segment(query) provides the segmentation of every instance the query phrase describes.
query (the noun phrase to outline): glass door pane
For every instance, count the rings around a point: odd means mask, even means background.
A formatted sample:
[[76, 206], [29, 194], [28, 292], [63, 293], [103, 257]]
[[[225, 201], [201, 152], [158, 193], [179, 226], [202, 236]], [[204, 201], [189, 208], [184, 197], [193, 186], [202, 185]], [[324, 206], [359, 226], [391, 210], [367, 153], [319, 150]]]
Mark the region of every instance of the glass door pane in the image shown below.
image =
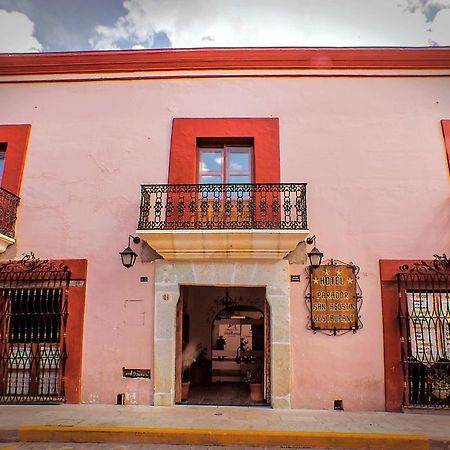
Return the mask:
[[229, 148], [228, 155], [228, 171], [229, 175], [247, 175], [250, 180], [251, 171], [250, 148]]

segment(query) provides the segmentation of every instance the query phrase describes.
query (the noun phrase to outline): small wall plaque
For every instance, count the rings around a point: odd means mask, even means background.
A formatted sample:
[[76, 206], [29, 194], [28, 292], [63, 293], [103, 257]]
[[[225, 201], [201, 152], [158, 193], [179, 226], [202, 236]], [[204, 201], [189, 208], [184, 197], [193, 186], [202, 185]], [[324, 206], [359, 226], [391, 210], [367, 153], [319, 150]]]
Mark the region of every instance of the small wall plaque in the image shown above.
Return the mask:
[[300, 275], [298, 274], [294, 275], [291, 275], [290, 277], [290, 281], [293, 282], [300, 282], [301, 280]]
[[151, 377], [151, 370], [149, 369], [130, 369], [123, 367], [122, 370], [123, 377], [130, 378], [146, 378], [150, 379]]

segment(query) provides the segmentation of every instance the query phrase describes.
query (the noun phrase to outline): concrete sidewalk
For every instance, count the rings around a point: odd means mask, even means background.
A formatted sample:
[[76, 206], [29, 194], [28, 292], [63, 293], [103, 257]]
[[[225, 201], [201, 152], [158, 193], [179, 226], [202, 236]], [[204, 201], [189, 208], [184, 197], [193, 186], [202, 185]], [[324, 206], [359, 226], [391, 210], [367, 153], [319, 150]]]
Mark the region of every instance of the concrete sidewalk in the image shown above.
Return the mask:
[[420, 413], [420, 414], [373, 412], [356, 412], [309, 410], [276, 410], [264, 408], [194, 406], [159, 407], [144, 406], [85, 405], [46, 405], [20, 406], [6, 405], [0, 406], [0, 442], [40, 441], [83, 442], [138, 442], [168, 444], [215, 445], [316, 447], [337, 448], [409, 449], [450, 449], [450, 415]]

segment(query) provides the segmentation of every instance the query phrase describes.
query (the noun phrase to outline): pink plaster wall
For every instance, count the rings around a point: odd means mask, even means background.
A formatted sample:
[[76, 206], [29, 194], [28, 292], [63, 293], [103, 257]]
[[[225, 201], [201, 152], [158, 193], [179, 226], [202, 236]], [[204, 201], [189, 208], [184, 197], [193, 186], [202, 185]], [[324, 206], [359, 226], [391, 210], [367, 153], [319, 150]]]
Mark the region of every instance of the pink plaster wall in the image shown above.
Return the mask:
[[[22, 197], [16, 230], [17, 242], [1, 257], [10, 258], [32, 251], [41, 258], [88, 258], [88, 270], [82, 387], [83, 402], [114, 403], [117, 393], [126, 392], [128, 403], [152, 403], [152, 381], [122, 379], [122, 367], [153, 368], [153, 264], [139, 261], [133, 269], [124, 270], [117, 254], [126, 246], [128, 234], [135, 230], [138, 217], [140, 183], [165, 183], [167, 179], [172, 118], [177, 117], [278, 117], [280, 121], [281, 180], [285, 182], [308, 182], [308, 213], [310, 230], [318, 237], [317, 244], [326, 257], [352, 261], [361, 267], [361, 285], [364, 296], [362, 319], [365, 327], [354, 335], [338, 337], [315, 335], [306, 329], [307, 313], [303, 296], [305, 284], [291, 284], [292, 384], [292, 406], [302, 408], [332, 408], [334, 399], [343, 399], [346, 410], [384, 410], [381, 304], [378, 262], [380, 258], [430, 258], [433, 253], [449, 251], [448, 216], [448, 169], [439, 120], [450, 117], [450, 92], [448, 78], [359, 78], [305, 77], [297, 78], [220, 79], [0, 85], [0, 123], [31, 123], [32, 131], [22, 187]], [[304, 265], [291, 265], [291, 273], [304, 273]], [[140, 283], [139, 276], [149, 276], [149, 283]]]

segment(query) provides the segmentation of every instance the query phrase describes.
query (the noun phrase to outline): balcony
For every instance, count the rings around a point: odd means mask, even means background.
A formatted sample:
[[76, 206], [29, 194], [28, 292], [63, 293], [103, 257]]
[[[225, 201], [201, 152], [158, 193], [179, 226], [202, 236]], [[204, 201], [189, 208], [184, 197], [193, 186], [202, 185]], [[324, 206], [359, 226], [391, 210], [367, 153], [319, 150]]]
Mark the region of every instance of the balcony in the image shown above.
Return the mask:
[[307, 228], [306, 183], [260, 183], [258, 184], [215, 184], [145, 185], [141, 186], [141, 198], [140, 215], [137, 234], [165, 259], [172, 260], [201, 259], [280, 259], [296, 248], [297, 244], [305, 239], [309, 232]]
[[20, 200], [17, 196], [2, 188], [0, 188], [0, 253], [3, 253], [7, 247], [15, 242], [15, 226], [17, 215], [17, 208]]

